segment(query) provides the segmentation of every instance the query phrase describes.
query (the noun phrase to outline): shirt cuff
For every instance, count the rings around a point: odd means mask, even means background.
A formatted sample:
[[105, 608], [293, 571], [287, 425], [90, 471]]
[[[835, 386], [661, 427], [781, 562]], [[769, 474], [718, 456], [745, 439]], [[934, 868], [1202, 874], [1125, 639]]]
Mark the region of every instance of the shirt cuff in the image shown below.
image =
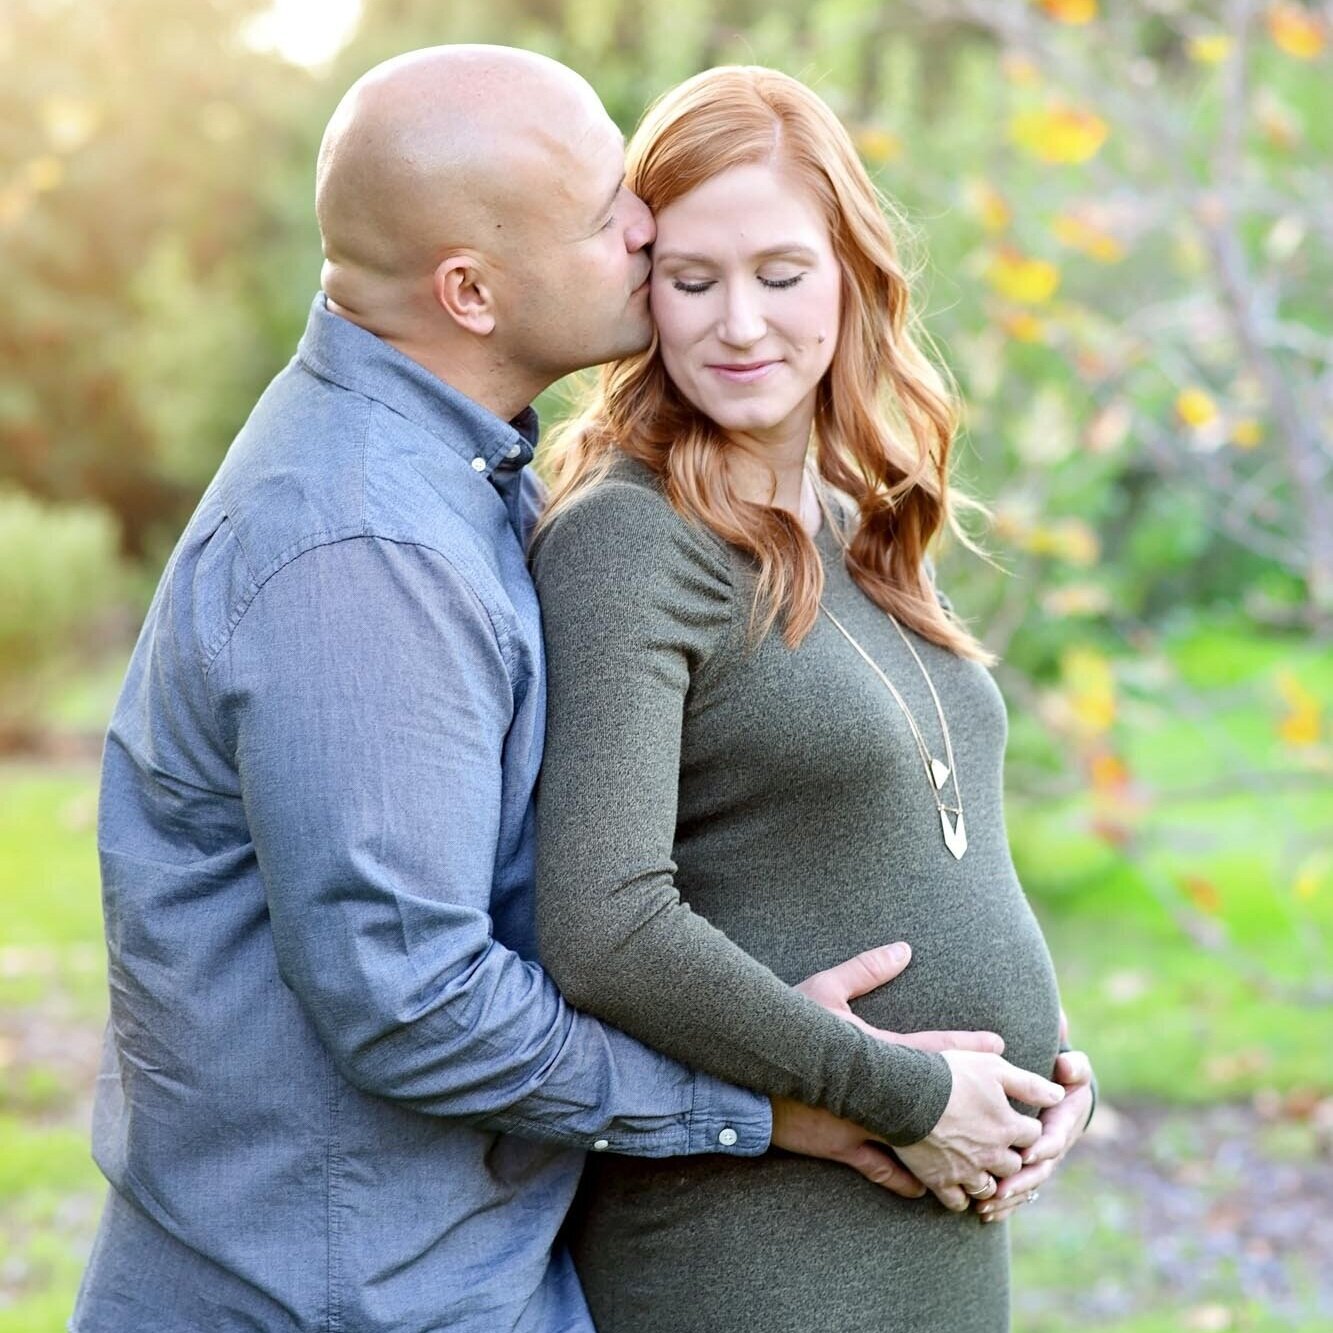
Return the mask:
[[688, 1120], [688, 1154], [719, 1153], [740, 1156], [762, 1155], [770, 1146], [772, 1129], [771, 1101], [768, 1097], [727, 1083], [703, 1072], [695, 1072], [693, 1105]]

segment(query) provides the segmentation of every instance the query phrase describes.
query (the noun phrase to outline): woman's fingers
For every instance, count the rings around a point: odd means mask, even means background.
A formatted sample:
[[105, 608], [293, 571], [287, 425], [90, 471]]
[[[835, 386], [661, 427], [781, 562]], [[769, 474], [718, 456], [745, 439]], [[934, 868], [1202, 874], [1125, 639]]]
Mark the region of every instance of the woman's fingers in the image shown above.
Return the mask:
[[1040, 1115], [1041, 1135], [1023, 1154], [1024, 1161], [1030, 1163], [1063, 1155], [1077, 1138], [1090, 1110], [1091, 1090], [1086, 1084], [1072, 1089], [1067, 1101], [1045, 1111]]
[[1056, 1162], [1045, 1162], [1036, 1166], [1025, 1168], [1023, 1172], [1004, 1181], [995, 1196], [976, 1205], [977, 1211], [984, 1221], [1001, 1220], [1031, 1200], [1031, 1195], [1049, 1180], [1055, 1169]]
[[1080, 1086], [1091, 1082], [1092, 1070], [1090, 1060], [1083, 1051], [1069, 1051], [1060, 1053], [1056, 1061], [1052, 1076], [1055, 1081], [1067, 1087]]

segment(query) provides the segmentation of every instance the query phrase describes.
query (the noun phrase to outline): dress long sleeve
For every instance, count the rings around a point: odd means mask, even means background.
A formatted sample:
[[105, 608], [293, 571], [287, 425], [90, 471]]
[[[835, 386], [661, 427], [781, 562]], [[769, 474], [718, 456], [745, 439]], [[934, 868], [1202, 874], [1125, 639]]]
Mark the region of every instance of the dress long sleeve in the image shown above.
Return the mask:
[[547, 742], [538, 801], [538, 925], [542, 960], [570, 1002], [696, 1068], [773, 1096], [793, 1097], [859, 1123], [895, 1145], [914, 1143], [930, 1132], [948, 1101], [952, 1078], [943, 1057], [879, 1041], [800, 994], [683, 902], [672, 877], [682, 732], [687, 710], [717, 687], [720, 663], [744, 650], [749, 600], [737, 591], [726, 550], [714, 537], [687, 524], [653, 487], [612, 478], [591, 489], [538, 537], [532, 565], [543, 608], [549, 687]]

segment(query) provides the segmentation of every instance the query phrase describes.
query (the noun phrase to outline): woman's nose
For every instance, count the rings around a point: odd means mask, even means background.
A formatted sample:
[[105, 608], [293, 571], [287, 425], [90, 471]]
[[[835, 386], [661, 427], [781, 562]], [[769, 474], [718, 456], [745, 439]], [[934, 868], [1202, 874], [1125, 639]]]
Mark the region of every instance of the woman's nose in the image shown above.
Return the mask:
[[727, 293], [726, 304], [717, 334], [721, 341], [731, 346], [740, 347], [752, 346], [761, 339], [766, 329], [762, 314], [753, 298], [742, 289], [733, 289]]

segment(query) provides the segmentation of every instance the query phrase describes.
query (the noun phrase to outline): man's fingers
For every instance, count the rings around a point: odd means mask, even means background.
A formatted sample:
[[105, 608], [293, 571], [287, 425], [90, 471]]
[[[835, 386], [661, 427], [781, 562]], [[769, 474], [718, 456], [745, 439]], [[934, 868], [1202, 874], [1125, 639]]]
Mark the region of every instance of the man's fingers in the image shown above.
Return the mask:
[[911, 949], [905, 942], [898, 942], [862, 952], [834, 967], [813, 975], [798, 986], [803, 992], [823, 1001], [829, 997], [844, 1001], [867, 993], [892, 980], [903, 971], [910, 961]]
[[957, 1184], [939, 1188], [934, 1191], [941, 1204], [953, 1212], [966, 1212], [972, 1201]]
[[914, 1199], [921, 1198], [926, 1192], [925, 1187], [893, 1157], [870, 1142], [865, 1142], [844, 1158], [845, 1163], [871, 1181], [905, 1198]]
[[1012, 1098], [1038, 1107], [1047, 1108], [1060, 1104], [1065, 1095], [1065, 1090], [1061, 1085], [1006, 1063], [1002, 1068], [1000, 1080], [1005, 1092]]
[[885, 1034], [898, 1044], [909, 1046], [919, 1050], [939, 1052], [949, 1050], [960, 1050], [1002, 1054], [1004, 1049], [1003, 1039], [996, 1033], [984, 1031], [927, 1031], [904, 1034]]

